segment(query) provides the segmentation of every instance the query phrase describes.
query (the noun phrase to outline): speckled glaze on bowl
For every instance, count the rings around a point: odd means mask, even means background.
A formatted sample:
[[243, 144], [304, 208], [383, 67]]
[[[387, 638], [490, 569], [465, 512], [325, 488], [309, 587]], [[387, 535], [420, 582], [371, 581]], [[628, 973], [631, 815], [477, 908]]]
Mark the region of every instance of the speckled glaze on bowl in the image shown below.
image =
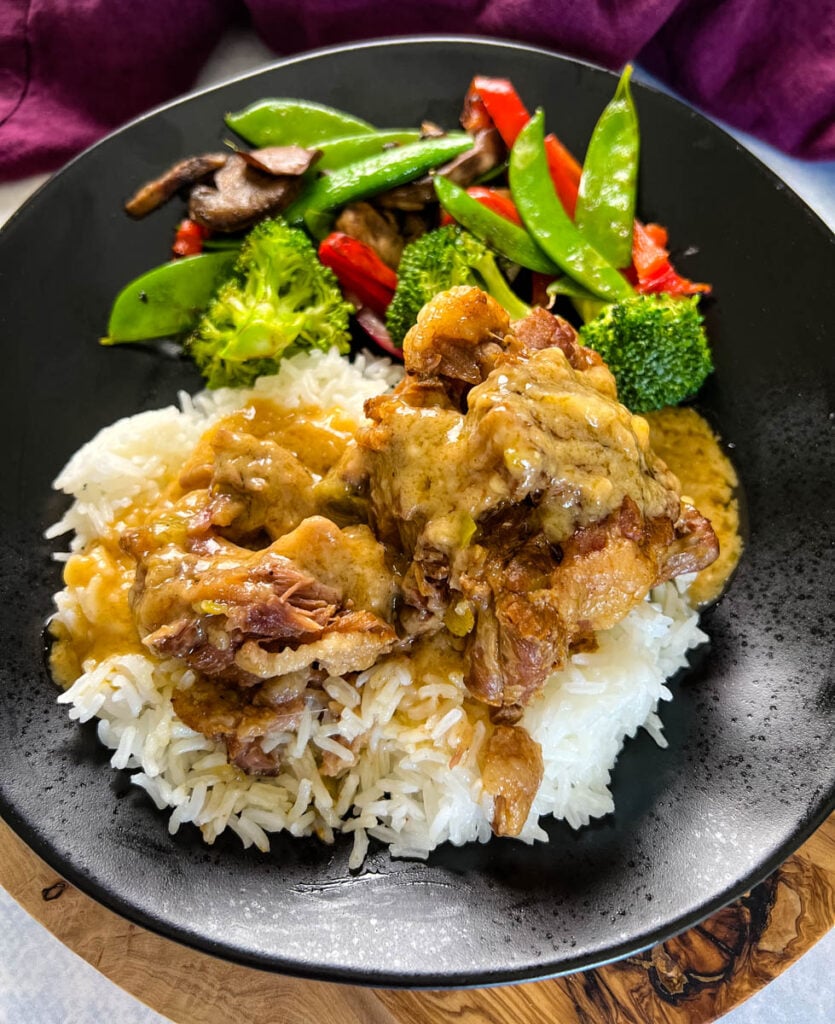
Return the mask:
[[677, 700], [662, 710], [669, 747], [664, 751], [643, 735], [628, 743], [613, 776], [616, 812], [579, 833], [552, 822], [550, 845], [527, 847], [510, 840], [436, 852], [427, 863], [399, 862], [375, 848], [361, 873], [347, 872], [348, 845], [277, 837], [268, 856], [242, 851], [235, 837], [207, 848], [190, 826], [170, 837], [163, 816], [123, 772], [112, 772], [93, 728], [68, 722], [45, 665], [44, 625], [60, 575], [41, 533], [64, 509], [49, 484], [70, 454], [99, 428], [121, 416], [172, 402], [179, 388], [197, 389], [199, 381], [188, 364], [141, 347], [99, 348], [109, 303], [122, 283], [164, 258], [178, 210], [170, 208], [136, 224], [123, 215], [120, 205], [135, 186], [183, 155], [218, 148], [225, 112], [267, 95], [297, 96], [334, 104], [382, 125], [411, 125], [425, 118], [453, 126], [469, 79], [477, 72], [511, 77], [531, 107], [540, 103], [569, 147], [580, 153], [615, 81], [607, 73], [539, 50], [489, 41], [441, 38], [386, 41], [302, 56], [150, 114], [84, 153], [44, 187], [0, 234], [0, 317], [3, 349], [2, 410], [9, 453], [2, 479], [2, 667], [0, 677], [0, 812], [25, 841], [76, 885], [126, 916], [169, 937], [244, 963], [316, 978], [384, 985], [446, 986], [519, 981], [579, 969], [627, 954], [691, 925], [756, 883], [803, 841], [833, 807], [833, 497], [831, 292], [835, 274], [834, 238], [797, 197], [727, 135], [675, 100], [636, 86], [643, 136], [639, 213], [667, 224], [685, 275], [715, 284], [705, 308], [717, 369], [697, 403], [732, 448], [747, 497], [746, 553], [729, 591], [704, 617], [712, 643], [676, 684]]

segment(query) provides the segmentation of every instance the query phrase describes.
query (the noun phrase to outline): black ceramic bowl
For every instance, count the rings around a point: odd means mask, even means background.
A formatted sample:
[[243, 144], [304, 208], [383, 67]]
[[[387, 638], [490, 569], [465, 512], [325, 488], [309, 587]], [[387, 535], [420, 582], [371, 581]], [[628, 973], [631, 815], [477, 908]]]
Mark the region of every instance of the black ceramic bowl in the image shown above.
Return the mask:
[[643, 141], [639, 214], [668, 225], [683, 274], [715, 285], [705, 309], [717, 367], [698, 404], [733, 450], [747, 499], [746, 551], [731, 588], [703, 620], [712, 642], [700, 663], [676, 683], [676, 701], [662, 710], [669, 747], [663, 751], [644, 735], [628, 743], [614, 772], [615, 813], [579, 832], [552, 822], [550, 844], [528, 847], [510, 840], [436, 851], [427, 863], [394, 861], [379, 848], [354, 876], [347, 871], [349, 844], [276, 837], [269, 856], [242, 850], [234, 837], [207, 848], [194, 828], [169, 837], [165, 818], [122, 772], [113, 772], [92, 728], [68, 722], [44, 662], [44, 624], [60, 576], [42, 532], [64, 509], [49, 485], [70, 454], [99, 428], [122, 416], [171, 402], [179, 388], [198, 389], [198, 378], [187, 364], [143, 348], [98, 346], [111, 300], [123, 282], [164, 259], [177, 211], [170, 208], [135, 224], [121, 210], [131, 189], [183, 155], [215, 149], [225, 135], [223, 114], [267, 95], [298, 96], [333, 104], [382, 125], [415, 125], [425, 118], [453, 127], [473, 73], [511, 77], [530, 107], [541, 104], [568, 147], [580, 154], [615, 84], [611, 74], [540, 50], [488, 41], [443, 38], [373, 43], [303, 56], [157, 111], [101, 142], [59, 173], [11, 220], [0, 237], [3, 435], [10, 443], [2, 479], [2, 667], [0, 671], [0, 812], [24, 840], [73, 883], [120, 913], [167, 936], [239, 962], [317, 978], [387, 985], [441, 986], [515, 981], [583, 968], [632, 952], [691, 925], [761, 880], [811, 833], [833, 807], [832, 595], [833, 591], [831, 402], [835, 249], [832, 235], [775, 177], [722, 131], [667, 96], [636, 86]]

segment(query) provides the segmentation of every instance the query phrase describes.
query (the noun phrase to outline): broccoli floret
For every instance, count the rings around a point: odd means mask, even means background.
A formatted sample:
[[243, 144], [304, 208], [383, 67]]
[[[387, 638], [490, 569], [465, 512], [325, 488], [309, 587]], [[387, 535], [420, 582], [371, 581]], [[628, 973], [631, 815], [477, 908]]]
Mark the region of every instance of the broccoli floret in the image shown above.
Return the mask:
[[639, 294], [608, 306], [579, 330], [583, 343], [599, 353], [615, 377], [620, 401], [637, 414], [677, 404], [697, 392], [713, 368], [702, 317], [697, 307], [698, 297], [682, 298], [664, 294]]
[[401, 347], [406, 333], [415, 323], [420, 309], [437, 294], [456, 286], [467, 285], [478, 287], [486, 291], [504, 307], [512, 319], [522, 319], [531, 309], [510, 289], [497, 264], [494, 254], [477, 238], [465, 230], [449, 225], [427, 233], [405, 247], [398, 267], [398, 284], [393, 298], [387, 310], [386, 325], [395, 344]]
[[305, 234], [278, 218], [260, 223], [247, 235], [230, 277], [221, 285], [185, 346], [211, 388], [249, 385], [259, 376], [276, 372], [280, 358], [302, 350], [338, 348], [341, 353], [349, 351], [349, 317], [354, 308], [344, 300], [334, 273], [319, 262], [314, 248]]

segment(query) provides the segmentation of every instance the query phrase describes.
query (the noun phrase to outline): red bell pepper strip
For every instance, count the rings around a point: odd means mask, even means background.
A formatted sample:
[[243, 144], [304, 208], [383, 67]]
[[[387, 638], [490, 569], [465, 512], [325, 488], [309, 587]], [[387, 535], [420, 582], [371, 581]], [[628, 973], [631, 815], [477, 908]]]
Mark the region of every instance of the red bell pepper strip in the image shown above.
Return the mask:
[[[482, 111], [486, 111], [508, 148], [512, 147], [519, 133], [531, 117], [510, 80], [477, 76], [472, 81], [465, 99], [463, 121], [465, 128], [470, 129], [465, 117], [480, 128], [485, 127]], [[579, 163], [552, 133], [545, 137], [545, 145], [550, 173], [558, 195], [566, 211], [573, 217], [582, 169]]]
[[474, 103], [473, 97], [478, 97], [507, 147], [511, 148], [517, 136], [530, 118], [529, 113], [511, 82], [506, 79], [492, 78], [484, 76], [475, 76], [470, 85], [465, 103]]
[[573, 219], [575, 212], [581, 173], [581, 168], [571, 155], [552, 133], [545, 137], [545, 150], [551, 178], [558, 196], [568, 215]]
[[[472, 186], [466, 189], [469, 196], [475, 199], [488, 209], [521, 227], [523, 226], [521, 218], [510, 196], [499, 190], [482, 186]], [[443, 212], [441, 219], [441, 226], [453, 223], [454, 219], [450, 214]]]
[[172, 246], [172, 251], [175, 256], [182, 257], [200, 254], [203, 249], [203, 242], [209, 235], [209, 229], [203, 227], [191, 219], [183, 219], [177, 229], [174, 242]]
[[320, 244], [318, 252], [319, 260], [333, 271], [345, 291], [353, 294], [363, 306], [367, 306], [379, 316], [383, 316], [392, 298], [397, 285], [397, 274], [383, 262], [373, 248], [361, 241], [341, 232], [332, 232]]
[[668, 230], [661, 225], [653, 223], [648, 223], [643, 225], [644, 231], [656, 245], [662, 248], [666, 247], [668, 243]]
[[[666, 230], [656, 225], [643, 225], [636, 219], [633, 230], [633, 264], [631, 277], [636, 290], [641, 293], [655, 293], [664, 292], [674, 295], [690, 295], [710, 292], [710, 285], [690, 281], [677, 273], [669, 260], [669, 254], [664, 246], [667, 235]], [[664, 242], [659, 241], [663, 236]]]

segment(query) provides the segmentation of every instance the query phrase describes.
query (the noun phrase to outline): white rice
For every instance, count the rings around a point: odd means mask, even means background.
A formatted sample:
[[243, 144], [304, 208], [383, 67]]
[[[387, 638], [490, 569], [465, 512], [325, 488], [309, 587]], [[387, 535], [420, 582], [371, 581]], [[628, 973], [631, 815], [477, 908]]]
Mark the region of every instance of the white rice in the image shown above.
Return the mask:
[[[407, 657], [389, 657], [360, 675], [355, 683], [334, 676], [324, 688], [341, 709], [335, 721], [324, 723], [309, 715], [295, 734], [277, 733], [265, 738], [264, 748], [284, 747], [283, 770], [276, 778], [249, 777], [226, 760], [225, 746], [187, 728], [172, 711], [172, 693], [193, 683], [195, 673], [176, 660], [160, 661], [147, 654], [125, 654], [85, 663], [77, 681], [57, 698], [81, 722], [97, 717], [99, 740], [113, 751], [112, 767], [133, 771], [132, 782], [146, 790], [159, 809], [169, 809], [169, 832], [192, 822], [210, 844], [228, 826], [245, 845], [269, 850], [269, 833], [315, 834], [330, 842], [338, 831], [353, 833], [352, 868], [363, 863], [370, 835], [388, 844], [394, 856], [424, 857], [439, 844], [489, 840], [494, 800], [483, 789], [477, 759], [488, 732], [483, 720], [473, 722], [462, 676], [429, 672], [417, 678]], [[598, 651], [575, 655], [565, 669], [552, 675], [541, 698], [527, 708], [522, 723], [542, 748], [546, 774], [520, 838], [528, 843], [549, 838], [538, 821], [551, 814], [577, 828], [613, 810], [609, 777], [625, 740], [642, 727], [664, 746], [658, 706], [673, 697], [665, 682], [686, 664], [686, 652], [706, 639], [683, 593], [669, 583], [656, 591], [614, 628], [598, 635]], [[251, 391], [223, 389], [180, 398], [181, 406], [135, 415], [106, 428], [74, 455], [54, 484], [75, 500], [49, 537], [73, 532], [70, 551], [80, 551], [136, 503], [153, 503], [212, 423], [255, 397], [272, 398], [285, 407], [337, 407], [361, 422], [363, 401], [386, 390], [400, 374], [388, 361], [359, 356], [352, 364], [334, 352], [302, 354], [284, 362], [278, 375], [259, 379]], [[56, 595], [56, 619], [71, 632], [97, 613], [96, 579]], [[337, 782], [323, 777], [318, 766], [323, 751], [349, 768]], [[346, 748], [356, 741], [362, 747], [358, 759]]]

